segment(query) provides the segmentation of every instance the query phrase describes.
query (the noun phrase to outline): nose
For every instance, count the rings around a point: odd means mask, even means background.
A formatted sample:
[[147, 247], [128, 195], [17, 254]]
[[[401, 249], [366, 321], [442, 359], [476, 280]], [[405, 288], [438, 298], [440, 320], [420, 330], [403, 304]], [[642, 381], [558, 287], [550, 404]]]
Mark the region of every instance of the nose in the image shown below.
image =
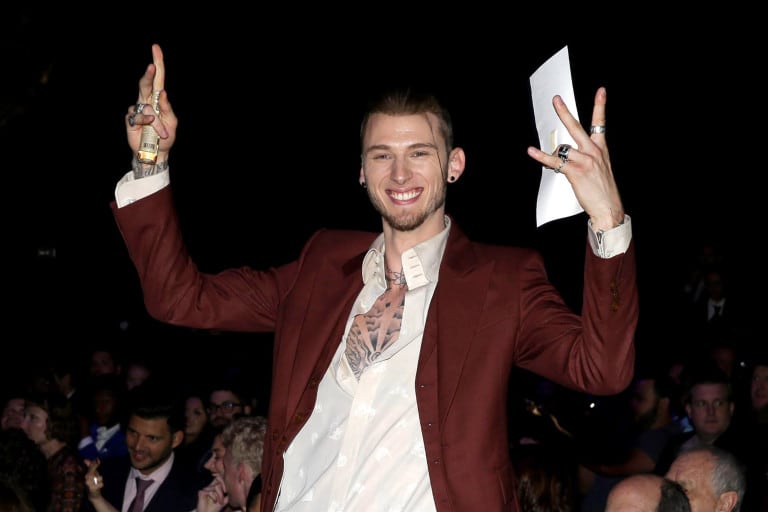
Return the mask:
[[405, 183], [409, 180], [412, 175], [412, 173], [405, 160], [403, 159], [397, 158], [394, 163], [391, 175], [392, 180], [398, 184], [401, 185]]

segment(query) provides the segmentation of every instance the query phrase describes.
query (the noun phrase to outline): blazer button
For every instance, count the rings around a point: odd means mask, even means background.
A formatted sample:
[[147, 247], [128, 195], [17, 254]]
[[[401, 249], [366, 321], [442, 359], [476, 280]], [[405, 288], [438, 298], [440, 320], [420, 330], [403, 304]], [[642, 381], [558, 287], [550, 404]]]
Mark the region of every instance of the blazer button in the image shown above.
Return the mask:
[[438, 459], [433, 460], [433, 463], [437, 465], [441, 463], [441, 459], [440, 458], [436, 458]]

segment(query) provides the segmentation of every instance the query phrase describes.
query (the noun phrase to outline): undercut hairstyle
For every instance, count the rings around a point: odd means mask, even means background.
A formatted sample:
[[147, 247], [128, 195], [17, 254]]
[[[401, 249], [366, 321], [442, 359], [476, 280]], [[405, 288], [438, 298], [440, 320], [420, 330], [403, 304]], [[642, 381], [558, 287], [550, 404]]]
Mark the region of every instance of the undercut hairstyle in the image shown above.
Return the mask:
[[362, 147], [366, 132], [368, 121], [373, 114], [382, 114], [396, 116], [405, 115], [426, 114], [430, 113], [436, 116], [438, 120], [437, 128], [446, 145], [446, 156], [453, 148], [453, 126], [451, 117], [449, 112], [434, 95], [420, 92], [409, 88], [403, 89], [393, 89], [385, 92], [378, 98], [369, 104], [367, 111], [362, 120], [360, 131], [360, 141]]

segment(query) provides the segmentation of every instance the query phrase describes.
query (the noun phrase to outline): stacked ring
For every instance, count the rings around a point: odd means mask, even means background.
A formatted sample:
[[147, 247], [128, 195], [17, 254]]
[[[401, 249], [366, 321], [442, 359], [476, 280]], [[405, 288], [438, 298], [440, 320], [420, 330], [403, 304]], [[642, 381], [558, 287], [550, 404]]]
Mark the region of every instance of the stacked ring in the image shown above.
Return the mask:
[[134, 127], [135, 125], [135, 115], [137, 114], [133, 113], [135, 114], [130, 114], [128, 117], [128, 122], [129, 126]]
[[138, 102], [134, 108], [134, 114], [143, 114], [143, 109], [146, 104], [144, 103]]
[[571, 148], [572, 147], [568, 144], [562, 144], [558, 147], [557, 154], [558, 156], [562, 161], [564, 163], [568, 161], [568, 155]]
[[561, 160], [561, 162], [557, 168], [552, 170], [556, 173], [561, 173], [563, 168], [566, 163], [567, 160]]

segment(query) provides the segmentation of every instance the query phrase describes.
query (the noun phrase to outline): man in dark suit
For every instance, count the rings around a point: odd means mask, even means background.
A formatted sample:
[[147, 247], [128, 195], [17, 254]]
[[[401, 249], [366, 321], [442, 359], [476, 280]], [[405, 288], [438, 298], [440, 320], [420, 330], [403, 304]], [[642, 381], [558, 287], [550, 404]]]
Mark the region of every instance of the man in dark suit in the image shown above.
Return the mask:
[[[155, 164], [134, 163], [134, 169], [121, 179], [115, 191], [114, 216], [140, 278], [146, 307], [153, 318], [176, 325], [229, 331], [274, 332], [274, 351], [268, 434], [264, 446], [262, 499], [265, 510], [303, 512], [323, 510], [492, 511], [518, 509], [508, 440], [507, 397], [510, 372], [515, 364], [570, 388], [599, 395], [621, 392], [631, 381], [634, 361], [634, 336], [638, 315], [635, 261], [630, 218], [624, 212], [611, 169], [605, 137], [606, 89], [597, 90], [589, 134], [556, 95], [553, 106], [578, 146], [562, 147], [552, 154], [529, 147], [528, 154], [537, 162], [566, 177], [589, 217], [582, 315], [574, 313], [549, 281], [540, 255], [531, 249], [490, 246], [470, 241], [444, 209], [447, 190], [465, 171], [465, 151], [453, 145], [451, 117], [435, 97], [397, 90], [372, 106], [362, 123], [360, 183], [382, 218], [383, 233], [320, 230], [307, 243], [296, 261], [264, 272], [242, 267], [213, 275], [200, 272], [185, 248], [171, 193], [168, 158], [178, 123], [164, 90], [165, 70], [160, 46], [153, 45], [153, 59], [139, 83], [139, 104], [130, 107], [125, 118], [129, 144], [134, 153], [139, 150], [142, 127], [151, 124], [159, 136]], [[158, 93], [158, 114], [147, 104]]]
[[184, 410], [178, 398], [164, 386], [147, 383], [135, 389], [130, 416], [126, 430], [126, 442], [128, 446], [128, 456], [86, 462], [89, 467], [85, 478], [89, 493], [83, 509], [87, 511], [128, 510], [132, 512], [132, 505], [125, 509], [124, 504], [133, 504], [136, 499], [138, 487], [146, 485], [143, 498], [143, 512], [188, 512], [194, 510], [197, 502], [198, 480], [191, 469], [177, 463], [174, 451], [183, 441], [184, 429]]

